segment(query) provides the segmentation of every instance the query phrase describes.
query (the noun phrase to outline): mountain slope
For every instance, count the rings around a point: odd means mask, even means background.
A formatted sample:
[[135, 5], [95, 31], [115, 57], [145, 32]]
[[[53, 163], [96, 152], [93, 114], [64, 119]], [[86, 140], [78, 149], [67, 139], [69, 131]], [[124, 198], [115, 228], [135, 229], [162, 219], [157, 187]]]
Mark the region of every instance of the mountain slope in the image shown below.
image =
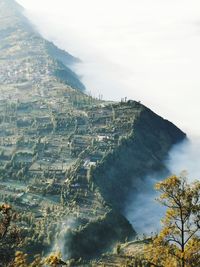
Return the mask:
[[[56, 79], [76, 89], [82, 90], [86, 89], [80, 81], [77, 75], [70, 69], [70, 65], [78, 61], [78, 60], [62, 50], [59, 49], [49, 42], [45, 40], [36, 32], [32, 26], [22, 14], [22, 8], [15, 2], [11, 0], [1, 0], [0, 3], [0, 49], [0, 67], [1, 71], [0, 76], [0, 83], [2, 83], [14, 86], [23, 86], [23, 88], [34, 90], [35, 85], [39, 85], [43, 86], [43, 80], [47, 79], [50, 81]], [[7, 67], [5, 69], [5, 63]]]
[[25, 237], [22, 249], [27, 252], [37, 253], [61, 250], [65, 258], [93, 258], [106, 251], [118, 241], [122, 242], [132, 239], [136, 234], [133, 228], [123, 214], [124, 203], [129, 193], [133, 191], [137, 194], [138, 181], [148, 173], [160, 170], [166, 171], [163, 162], [171, 147], [185, 138], [185, 134], [174, 125], [160, 117], [138, 102], [130, 101], [117, 103], [98, 100], [86, 95], [81, 91], [84, 87], [75, 73], [71, 71], [69, 66], [78, 60], [42, 38], [33, 28], [22, 14], [22, 10], [13, 0], [0, 0], [0, 155], [0, 202], [10, 202], [20, 215], [18, 226], [23, 232]]

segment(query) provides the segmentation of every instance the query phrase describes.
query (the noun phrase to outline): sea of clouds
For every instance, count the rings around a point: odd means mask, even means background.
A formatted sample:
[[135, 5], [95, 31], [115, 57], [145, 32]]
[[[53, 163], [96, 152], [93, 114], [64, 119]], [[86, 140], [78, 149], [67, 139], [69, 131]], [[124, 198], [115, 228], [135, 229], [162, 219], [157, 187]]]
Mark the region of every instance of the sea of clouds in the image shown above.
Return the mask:
[[124, 97], [140, 100], [156, 112], [172, 121], [188, 132], [200, 133], [200, 126], [197, 122], [200, 116], [199, 102], [200, 96], [200, 81], [199, 77], [200, 61], [200, 2], [196, 0], [108, 0], [33, 0], [18, 0], [26, 9], [26, 14], [44, 37], [55, 42], [58, 46], [68, 51], [82, 60], [82, 64], [74, 66], [89, 91], [94, 95], [103, 94], [105, 99], [114, 99], [119, 100]]

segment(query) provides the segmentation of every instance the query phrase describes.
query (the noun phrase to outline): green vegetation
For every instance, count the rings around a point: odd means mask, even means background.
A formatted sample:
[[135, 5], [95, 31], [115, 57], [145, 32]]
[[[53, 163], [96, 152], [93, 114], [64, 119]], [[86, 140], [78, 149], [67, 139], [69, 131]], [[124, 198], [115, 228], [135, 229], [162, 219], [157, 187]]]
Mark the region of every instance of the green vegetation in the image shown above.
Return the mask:
[[123, 242], [131, 238], [134, 238], [135, 234], [132, 230], [131, 224], [130, 226], [123, 216], [121, 216], [117, 213], [110, 212], [105, 215], [93, 221], [91, 221], [84, 226], [75, 231], [71, 231], [66, 238], [66, 240], [70, 240], [68, 244], [69, 248], [68, 252], [71, 258], [78, 259], [80, 258], [80, 254], [83, 259], [91, 259], [91, 256], [95, 257], [99, 255], [99, 252], [102, 253], [107, 251], [115, 242], [119, 241]]

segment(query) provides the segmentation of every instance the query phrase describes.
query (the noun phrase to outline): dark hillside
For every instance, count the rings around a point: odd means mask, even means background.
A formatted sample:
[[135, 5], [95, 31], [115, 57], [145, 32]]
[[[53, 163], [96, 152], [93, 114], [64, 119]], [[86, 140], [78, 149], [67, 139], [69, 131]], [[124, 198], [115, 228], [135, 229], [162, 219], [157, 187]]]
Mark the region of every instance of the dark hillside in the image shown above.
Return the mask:
[[130, 133], [119, 141], [119, 145], [105, 156], [102, 161], [92, 172], [94, 182], [100, 189], [103, 195], [107, 201], [117, 208], [123, 209], [127, 197], [131, 191], [137, 193], [137, 180], [142, 179], [148, 174], [155, 172], [167, 172], [166, 168], [163, 163], [164, 159], [166, 158], [171, 147], [175, 144], [182, 141], [187, 136], [170, 122], [160, 117], [147, 108], [135, 102], [130, 102], [129, 106], [134, 110], [135, 109], [141, 110], [135, 121], [133, 122]]

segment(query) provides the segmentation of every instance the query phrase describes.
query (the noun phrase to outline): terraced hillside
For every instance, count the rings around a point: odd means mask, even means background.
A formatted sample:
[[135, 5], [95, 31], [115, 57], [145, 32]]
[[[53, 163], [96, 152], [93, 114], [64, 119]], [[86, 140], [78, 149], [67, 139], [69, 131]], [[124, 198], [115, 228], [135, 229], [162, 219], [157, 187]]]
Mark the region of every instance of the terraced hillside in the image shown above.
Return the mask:
[[[73, 87], [84, 90], [84, 86], [80, 81], [75, 73], [70, 69], [70, 65], [78, 61], [78, 59], [73, 57], [69, 54], [59, 49], [49, 42], [43, 39], [32, 27], [22, 14], [22, 8], [11, 0], [2, 0], [0, 3], [0, 18], [1, 22], [0, 27], [0, 83], [4, 85], [4, 94], [0, 97], [7, 100], [7, 96], [15, 99], [23, 97], [29, 99], [33, 96], [38, 97], [46, 94], [53, 87], [57, 85], [52, 83], [56, 79]], [[21, 94], [26, 91], [25, 95]]]
[[140, 103], [131, 100], [118, 103], [99, 100], [84, 94], [84, 87], [70, 66], [78, 60], [42, 38], [32, 27], [23, 15], [21, 8], [13, 0], [0, 0], [0, 198], [1, 202], [11, 203], [19, 215], [18, 225], [21, 229], [25, 238], [21, 249], [34, 253], [48, 253], [53, 250], [61, 250], [65, 258], [92, 258], [107, 250], [117, 242], [132, 239], [135, 235], [135, 231], [123, 215], [123, 205], [130, 191], [137, 193], [137, 181], [150, 172], [164, 170], [163, 161], [172, 145], [184, 139], [186, 135], [172, 124], [158, 116]]

